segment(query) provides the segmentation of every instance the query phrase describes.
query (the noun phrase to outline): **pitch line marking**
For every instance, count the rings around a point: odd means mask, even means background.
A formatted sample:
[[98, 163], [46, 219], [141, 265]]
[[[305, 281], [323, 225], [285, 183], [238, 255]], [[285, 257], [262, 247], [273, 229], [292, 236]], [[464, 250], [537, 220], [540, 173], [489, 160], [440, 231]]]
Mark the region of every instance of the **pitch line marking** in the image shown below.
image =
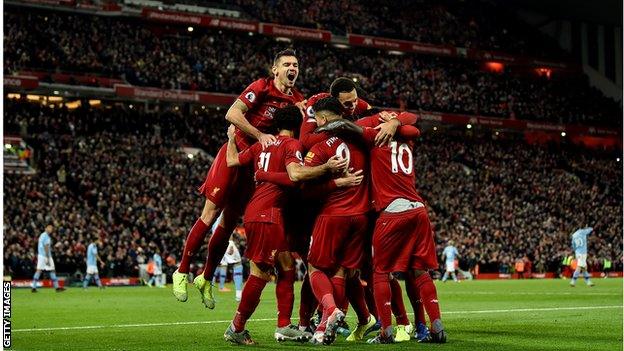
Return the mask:
[[[63, 327], [43, 328], [12, 329], [13, 332], [55, 331], [74, 330], [102, 329], [107, 328], [125, 328], [144, 327], [165, 326], [186, 325], [230, 323], [232, 320], [215, 320], [213, 321], [197, 321], [179, 322], [157, 323], [133, 324], [102, 325], [86, 326]], [[591, 306], [569, 307], [536, 308], [514, 309], [480, 310], [454, 311], [443, 312], [442, 315], [463, 314], [479, 314], [498, 313], [521, 312], [559, 311], [568, 310], [585, 310], [604, 309], [623, 308], [624, 306], [620, 305], [613, 305], [611, 306]], [[277, 321], [277, 318], [261, 318], [259, 319], [250, 319], [249, 322]]]

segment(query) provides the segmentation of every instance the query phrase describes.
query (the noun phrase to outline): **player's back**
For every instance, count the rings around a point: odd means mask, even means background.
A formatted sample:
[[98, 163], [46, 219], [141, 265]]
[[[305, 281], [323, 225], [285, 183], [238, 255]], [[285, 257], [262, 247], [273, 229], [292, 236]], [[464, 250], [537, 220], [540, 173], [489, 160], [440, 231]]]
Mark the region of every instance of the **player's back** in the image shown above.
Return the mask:
[[[42, 232], [39, 237], [38, 240], [38, 255], [42, 256], [46, 255], [45, 251], [45, 247], [46, 245], [50, 245], [51, 246], [51, 240], [49, 234], [46, 232]], [[50, 250], [51, 252], [51, 248], [50, 247]]]
[[[263, 150], [258, 142], [249, 149], [254, 160], [254, 171], [262, 170], [268, 172], [286, 172], [286, 165], [292, 162], [302, 163], [302, 159], [299, 142], [294, 138], [283, 136], [276, 136], [277, 140], [273, 143]], [[268, 182], [263, 182], [257, 185], [253, 195], [245, 212], [245, 217], [252, 215], [257, 211], [266, 210], [272, 208], [283, 208], [287, 198], [287, 189], [281, 186]]]
[[572, 238], [572, 244], [573, 248], [577, 254], [587, 254], [587, 236], [592, 232], [593, 228], [589, 227], [585, 228], [579, 229], [573, 233]]
[[452, 246], [447, 246], [444, 250], [444, 252], [443, 252], [446, 259], [446, 262], [454, 262], [457, 252], [456, 248]]
[[[355, 171], [359, 170], [363, 170], [366, 175], [368, 172], [368, 158], [363, 145], [336, 137], [331, 137], [326, 140], [317, 144], [312, 147], [306, 156], [306, 165], [311, 166], [321, 165], [335, 155], [341, 158], [349, 160], [349, 168]], [[323, 200], [319, 214], [334, 215], [349, 215], [362, 214], [368, 212], [370, 208], [369, 187], [369, 178], [365, 176], [363, 182], [357, 186], [337, 189], [329, 193]]]
[[96, 263], [97, 247], [95, 243], [90, 243], [87, 250], [87, 264], [90, 265], [95, 265]]

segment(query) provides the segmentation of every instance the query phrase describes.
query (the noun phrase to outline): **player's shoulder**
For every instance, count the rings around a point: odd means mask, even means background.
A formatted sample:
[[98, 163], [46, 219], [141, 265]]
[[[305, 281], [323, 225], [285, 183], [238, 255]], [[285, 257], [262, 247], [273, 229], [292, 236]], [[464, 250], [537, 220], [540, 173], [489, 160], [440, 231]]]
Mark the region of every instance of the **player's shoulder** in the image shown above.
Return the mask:
[[273, 79], [272, 78], [264, 77], [262, 78], [260, 78], [254, 81], [250, 84], [249, 83], [250, 88], [251, 86], [259, 88], [265, 88], [269, 87]]
[[318, 93], [310, 97], [307, 102], [307, 106], [311, 106], [313, 105], [320, 100], [324, 98], [332, 96], [329, 93], [325, 92], [320, 92], [322, 93]]

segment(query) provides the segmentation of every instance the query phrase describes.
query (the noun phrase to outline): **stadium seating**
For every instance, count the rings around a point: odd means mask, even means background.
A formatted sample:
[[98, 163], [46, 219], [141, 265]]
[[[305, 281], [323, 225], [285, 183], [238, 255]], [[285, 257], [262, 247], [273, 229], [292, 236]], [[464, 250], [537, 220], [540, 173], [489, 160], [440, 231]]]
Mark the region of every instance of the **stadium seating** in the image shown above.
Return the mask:
[[[31, 278], [34, 266], [37, 237], [48, 220], [54, 220], [60, 228], [53, 238], [57, 271], [68, 275], [84, 269], [84, 253], [88, 235], [95, 234], [105, 239], [105, 246], [99, 253], [106, 263], [102, 276], [137, 276], [139, 264], [146, 262], [147, 254], [156, 244], [166, 257], [179, 254], [190, 223], [196, 219], [203, 201], [196, 191], [210, 165], [210, 160], [200, 157], [191, 159], [179, 149], [185, 145], [193, 145], [214, 154], [225, 138], [224, 111], [211, 108], [177, 109], [173, 106], [150, 112], [138, 106], [84, 106], [74, 110], [5, 99], [5, 134], [22, 134], [33, 148], [38, 171], [36, 175], [5, 175], [4, 260], [6, 272], [16, 277]], [[416, 148], [417, 186], [430, 205], [440, 253], [447, 239], [454, 239], [462, 256], [461, 266], [465, 269], [478, 264], [481, 272], [504, 272], [517, 258], [527, 255], [533, 262], [534, 272], [556, 271], [564, 255], [569, 254], [569, 235], [578, 226], [587, 224], [597, 226], [596, 239], [589, 241], [592, 252], [590, 266], [605, 257], [614, 261], [614, 270], [621, 269], [622, 167], [611, 153], [584, 150], [565, 145], [548, 148], [526, 144], [511, 135], [499, 140], [430, 130]], [[196, 263], [201, 263], [204, 255], [198, 255]]]
[[[208, 30], [196, 30], [190, 33], [183, 27], [150, 24], [136, 20], [36, 11], [22, 12], [9, 8], [6, 14], [5, 74], [33, 70], [80, 72], [123, 79], [131, 84], [169, 89], [199, 90], [226, 93], [239, 93], [255, 77], [266, 76], [273, 52], [284, 45], [269, 37]], [[500, 73], [488, 72], [476, 61], [407, 54], [399, 56], [371, 49], [340, 49], [327, 44], [295, 41], [292, 45], [297, 49], [301, 64], [300, 88], [307, 96], [325, 90], [337, 75], [353, 76], [368, 94], [365, 98], [375, 105], [441, 112], [449, 112], [548, 122], [617, 127], [621, 125], [619, 104], [588, 85], [586, 76], [555, 71], [550, 78], [537, 75], [535, 71], [509, 67]]]

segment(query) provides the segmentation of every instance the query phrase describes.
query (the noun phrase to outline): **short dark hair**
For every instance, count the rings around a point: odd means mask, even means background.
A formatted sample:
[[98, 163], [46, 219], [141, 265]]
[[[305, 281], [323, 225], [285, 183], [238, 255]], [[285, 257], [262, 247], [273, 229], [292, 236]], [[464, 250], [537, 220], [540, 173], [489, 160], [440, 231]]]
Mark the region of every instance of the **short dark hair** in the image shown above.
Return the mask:
[[333, 81], [330, 87], [330, 95], [337, 98], [340, 93], [347, 93], [352, 91], [356, 88], [356, 84], [352, 79], [345, 77], [339, 77]]
[[340, 116], [342, 115], [343, 110], [343, 106], [337, 98], [331, 96], [318, 100], [313, 106], [313, 110], [317, 113], [324, 111], [328, 111]]
[[278, 60], [282, 57], [285, 56], [292, 56], [297, 57], [295, 49], [289, 48], [278, 52], [274, 57], [273, 65], [277, 65]]
[[276, 111], [273, 116], [273, 121], [274, 127], [278, 130], [285, 130], [296, 131], [299, 129], [302, 119], [302, 114], [300, 110], [297, 106], [293, 105], [289, 105], [284, 107], [277, 110]]

